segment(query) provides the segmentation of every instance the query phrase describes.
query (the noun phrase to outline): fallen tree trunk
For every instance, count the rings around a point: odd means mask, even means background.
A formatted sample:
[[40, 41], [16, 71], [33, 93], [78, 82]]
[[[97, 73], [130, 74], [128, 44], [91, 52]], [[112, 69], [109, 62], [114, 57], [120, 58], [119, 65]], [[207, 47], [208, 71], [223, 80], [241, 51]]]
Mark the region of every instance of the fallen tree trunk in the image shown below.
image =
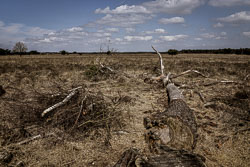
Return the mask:
[[114, 167], [164, 167], [180, 166], [185, 167], [205, 167], [205, 158], [197, 154], [193, 153], [193, 149], [194, 149], [196, 145], [197, 135], [197, 126], [195, 117], [193, 112], [188, 106], [184, 100], [184, 97], [181, 92], [171, 81], [171, 77], [164, 75], [164, 67], [162, 61], [162, 56], [152, 47], [156, 51], [159, 56], [161, 69], [161, 74], [160, 78], [166, 87], [169, 100], [169, 104], [165, 111], [161, 113], [158, 113], [149, 117], [144, 118], [144, 125], [147, 130], [145, 135], [145, 139], [148, 144], [151, 154], [146, 156], [141, 154], [137, 151], [133, 149], [128, 150], [124, 152], [121, 158]]
[[151, 150], [157, 153], [158, 145], [165, 145], [171, 148], [176, 149], [182, 149], [186, 150], [191, 151], [195, 148], [197, 135], [197, 126], [195, 117], [193, 112], [184, 101], [184, 98], [179, 89], [173, 84], [169, 83], [167, 86], [167, 90], [169, 98], [169, 103], [168, 107], [164, 112], [153, 115], [144, 119], [144, 124], [147, 130], [146, 138]]

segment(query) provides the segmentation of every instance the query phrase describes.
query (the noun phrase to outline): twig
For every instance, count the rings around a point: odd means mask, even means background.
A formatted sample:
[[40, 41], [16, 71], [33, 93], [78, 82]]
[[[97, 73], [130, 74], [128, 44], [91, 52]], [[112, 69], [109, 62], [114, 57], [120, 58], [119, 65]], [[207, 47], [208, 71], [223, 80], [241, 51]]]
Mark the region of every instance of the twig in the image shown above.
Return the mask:
[[39, 139], [43, 137], [48, 137], [53, 136], [57, 137], [57, 136], [53, 131], [52, 133], [48, 133], [43, 136], [40, 134], [29, 138], [18, 143], [17, 144], [17, 145], [21, 145], [26, 144], [32, 141]]
[[22, 145], [30, 142], [34, 140], [35, 140], [39, 139], [43, 136], [39, 134], [40, 135], [37, 135], [25, 140], [18, 143], [16, 144], [18, 145]]
[[195, 90], [194, 93], [198, 94], [202, 102], [205, 103], [205, 99], [203, 95], [197, 90]]
[[216, 82], [202, 84], [202, 86], [209, 86], [221, 83], [227, 83], [225, 84], [230, 83], [238, 83], [235, 81], [226, 80], [224, 81], [214, 81]]
[[50, 107], [42, 112], [41, 117], [43, 117], [48, 113], [61, 106], [65, 104], [77, 93], [78, 89], [80, 89], [83, 87], [79, 87], [72, 89], [72, 92], [62, 101]]
[[81, 114], [83, 111], [83, 104], [87, 97], [86, 95], [82, 101], [81, 100], [81, 105], [79, 113], [75, 122], [72, 128], [73, 130], [74, 128], [78, 122], [79, 119]]

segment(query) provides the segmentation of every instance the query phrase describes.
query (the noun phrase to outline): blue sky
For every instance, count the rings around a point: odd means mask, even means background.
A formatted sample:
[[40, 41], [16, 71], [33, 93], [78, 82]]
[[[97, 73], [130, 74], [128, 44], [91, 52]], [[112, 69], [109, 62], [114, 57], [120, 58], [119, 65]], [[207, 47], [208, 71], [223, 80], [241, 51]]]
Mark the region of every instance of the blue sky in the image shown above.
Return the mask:
[[0, 11], [0, 48], [5, 48], [12, 49], [16, 42], [21, 41], [25, 43], [29, 50], [48, 51], [57, 51], [64, 50], [71, 51], [92, 52], [106, 51], [108, 46], [118, 51], [151, 51], [151, 45], [155, 46], [159, 51], [166, 51], [169, 49], [202, 49], [233, 48], [241, 48], [250, 47], [250, 0], [1, 0]]

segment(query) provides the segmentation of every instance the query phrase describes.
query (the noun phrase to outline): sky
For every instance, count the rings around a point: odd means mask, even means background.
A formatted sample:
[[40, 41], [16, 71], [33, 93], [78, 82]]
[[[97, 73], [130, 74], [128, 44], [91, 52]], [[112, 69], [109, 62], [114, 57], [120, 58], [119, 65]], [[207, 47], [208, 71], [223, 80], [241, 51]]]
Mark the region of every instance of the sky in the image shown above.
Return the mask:
[[0, 48], [8, 49], [12, 49], [16, 42], [22, 41], [28, 48], [28, 50], [35, 50], [45, 52], [51, 52], [65, 50], [71, 52], [93, 52], [106, 51], [110, 49], [121, 52], [152, 51], [151, 47], [152, 45], [160, 51], [166, 51], [169, 49], [207, 49], [230, 48], [250, 48], [250, 0], [1, 0], [0, 11]]

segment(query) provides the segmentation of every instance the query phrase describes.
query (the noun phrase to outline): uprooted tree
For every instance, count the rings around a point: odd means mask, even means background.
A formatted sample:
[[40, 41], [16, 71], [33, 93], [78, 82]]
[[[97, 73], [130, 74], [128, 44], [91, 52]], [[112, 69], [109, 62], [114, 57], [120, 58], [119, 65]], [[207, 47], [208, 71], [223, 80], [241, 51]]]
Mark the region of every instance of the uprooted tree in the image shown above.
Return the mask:
[[[159, 55], [161, 71], [161, 76], [152, 78], [154, 80], [162, 81], [165, 87], [166, 86], [169, 99], [169, 103], [168, 107], [164, 112], [153, 115], [144, 119], [144, 125], [147, 130], [145, 137], [146, 141], [148, 144], [151, 154], [146, 156], [139, 153], [139, 151], [135, 149], [132, 149], [125, 151], [121, 158], [114, 167], [121, 167], [125, 166], [127, 167], [138, 166], [136, 167], [145, 166], [151, 167], [155, 166], [159, 167], [168, 166], [181, 166], [185, 167], [196, 166], [205, 166], [205, 158], [199, 155], [192, 152], [196, 145], [197, 135], [197, 126], [195, 116], [192, 110], [188, 106], [184, 100], [184, 97], [179, 89], [175, 85], [171, 79], [175, 77], [170, 73], [167, 75], [165, 75], [164, 70], [163, 60], [161, 54], [156, 50], [152, 47], [157, 53]], [[194, 72], [199, 73], [199, 71], [191, 70], [184, 73]]]

